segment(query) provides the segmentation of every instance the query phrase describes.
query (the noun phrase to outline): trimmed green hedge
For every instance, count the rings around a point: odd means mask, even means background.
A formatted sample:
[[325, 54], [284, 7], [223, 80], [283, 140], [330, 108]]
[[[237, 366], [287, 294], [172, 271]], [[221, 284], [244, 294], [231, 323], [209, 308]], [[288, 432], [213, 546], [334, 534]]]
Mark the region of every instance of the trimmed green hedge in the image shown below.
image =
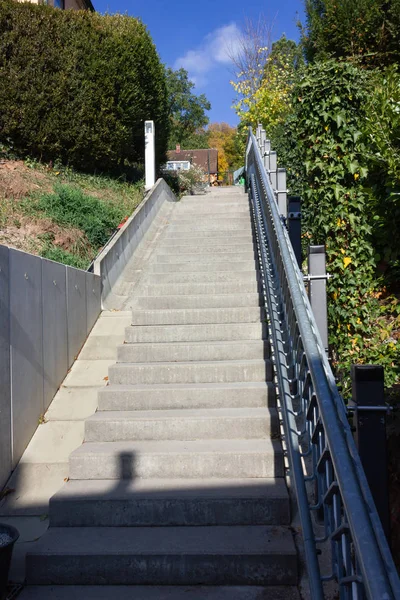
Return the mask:
[[167, 147], [168, 131], [168, 110], [165, 71], [146, 27], [136, 19], [124, 15], [104, 16], [87, 11], [65, 11], [12, 0], [0, 0], [0, 141], [11, 142], [16, 150], [47, 161], [57, 159], [83, 170], [113, 170], [129, 163], [142, 162], [144, 154], [144, 120], [155, 120], [158, 161], [162, 161]]

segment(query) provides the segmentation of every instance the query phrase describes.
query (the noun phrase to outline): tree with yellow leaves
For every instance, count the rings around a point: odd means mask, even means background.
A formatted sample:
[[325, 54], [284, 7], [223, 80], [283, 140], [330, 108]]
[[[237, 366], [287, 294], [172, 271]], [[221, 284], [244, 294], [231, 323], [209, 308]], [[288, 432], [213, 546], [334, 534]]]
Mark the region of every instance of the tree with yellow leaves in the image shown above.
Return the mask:
[[246, 71], [242, 71], [237, 74], [237, 81], [232, 81], [231, 83], [238, 97], [234, 107], [243, 124], [255, 127], [259, 122], [263, 124], [269, 135], [274, 128], [284, 122], [291, 109], [291, 92], [296, 72], [302, 61], [301, 51], [296, 43], [282, 36], [277, 42], [273, 42], [270, 53], [265, 46], [254, 47], [254, 51], [257, 55], [259, 61], [253, 61], [252, 68]]
[[238, 143], [238, 137], [237, 128], [223, 122], [210, 124], [208, 128], [208, 144], [210, 148], [216, 148], [218, 151], [218, 171], [221, 173], [233, 170], [243, 165], [243, 154]]

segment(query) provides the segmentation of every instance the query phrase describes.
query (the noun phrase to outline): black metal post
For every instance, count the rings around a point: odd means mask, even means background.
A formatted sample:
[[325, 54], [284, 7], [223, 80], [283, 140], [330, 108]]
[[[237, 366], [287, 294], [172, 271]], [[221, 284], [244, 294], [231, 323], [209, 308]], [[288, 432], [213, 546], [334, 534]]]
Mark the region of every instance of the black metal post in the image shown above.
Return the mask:
[[352, 389], [352, 403], [348, 406], [354, 410], [355, 439], [361, 460], [368, 482], [386, 537], [390, 542], [390, 522], [387, 467], [386, 422], [386, 407], [384, 399], [384, 370], [382, 366], [376, 365], [352, 365], [351, 369]]
[[297, 262], [300, 269], [301, 269], [302, 263], [301, 230], [301, 198], [298, 196], [288, 196], [288, 226], [289, 236]]

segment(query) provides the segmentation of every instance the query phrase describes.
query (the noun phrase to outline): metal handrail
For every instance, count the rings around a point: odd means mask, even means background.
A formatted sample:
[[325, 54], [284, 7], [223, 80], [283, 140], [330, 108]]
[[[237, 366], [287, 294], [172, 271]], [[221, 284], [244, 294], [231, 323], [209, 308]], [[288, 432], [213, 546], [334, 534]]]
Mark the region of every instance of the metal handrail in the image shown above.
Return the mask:
[[[400, 600], [400, 583], [351, 432], [344, 403], [338, 391], [313, 315], [304, 285], [303, 276], [298, 267], [287, 232], [282, 220], [268, 174], [265, 169], [258, 144], [250, 128], [246, 151], [246, 170], [258, 244], [258, 248], [277, 378], [291, 477], [294, 484], [301, 521], [310, 589], [312, 599], [324, 599], [323, 581], [334, 579], [338, 582], [341, 599]], [[321, 576], [318, 557], [321, 552], [316, 546], [328, 540], [331, 558], [332, 572], [326, 576]], [[316, 538], [315, 531], [323, 526], [324, 533], [320, 539]], [[318, 515], [323, 523], [318, 525]]]

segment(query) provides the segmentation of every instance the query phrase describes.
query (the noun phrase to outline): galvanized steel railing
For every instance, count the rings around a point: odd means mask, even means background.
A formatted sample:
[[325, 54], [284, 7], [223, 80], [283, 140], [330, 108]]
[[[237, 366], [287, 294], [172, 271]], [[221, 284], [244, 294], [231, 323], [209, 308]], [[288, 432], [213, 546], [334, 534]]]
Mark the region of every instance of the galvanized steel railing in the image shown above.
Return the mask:
[[[382, 600], [400, 599], [400, 583], [386, 539], [366, 479], [348, 422], [346, 408], [337, 388], [312, 312], [303, 281], [303, 276], [298, 267], [281, 213], [282, 203], [271, 183], [271, 178], [276, 189], [276, 178], [266, 171], [259, 144], [250, 128], [246, 152], [246, 173], [258, 244], [259, 257], [271, 338], [271, 342], [291, 478], [295, 489], [300, 517], [311, 596], [312, 600], [324, 598], [324, 582], [336, 579], [341, 600], [355, 599]], [[330, 565], [330, 572], [322, 574], [319, 559], [320, 554], [328, 554], [323, 563]]]

